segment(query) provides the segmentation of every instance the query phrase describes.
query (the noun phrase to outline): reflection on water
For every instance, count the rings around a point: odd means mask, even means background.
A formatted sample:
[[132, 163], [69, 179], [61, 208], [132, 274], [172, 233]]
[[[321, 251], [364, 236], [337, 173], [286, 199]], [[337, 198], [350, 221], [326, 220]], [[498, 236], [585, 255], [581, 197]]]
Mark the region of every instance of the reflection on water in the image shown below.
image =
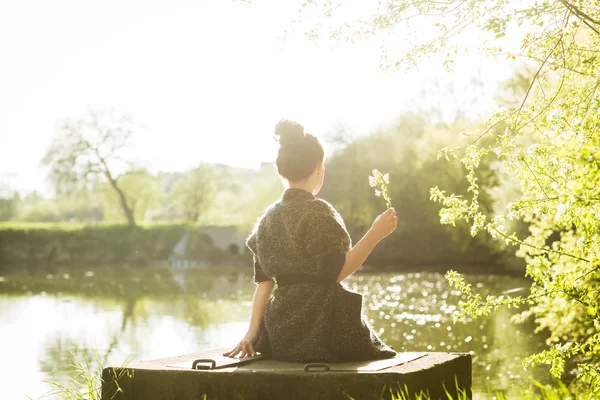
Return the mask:
[[[250, 311], [253, 287], [250, 277], [235, 270], [130, 270], [104, 269], [100, 271], [75, 272], [38, 276], [5, 276], [0, 279], [0, 352], [4, 359], [0, 366], [0, 373], [10, 384], [0, 386], [0, 398], [38, 398], [50, 388], [43, 379], [66, 381], [66, 375], [55, 375], [68, 368], [72, 361], [72, 353], [80, 359], [96, 357], [104, 364], [120, 365], [128, 357], [135, 359], [150, 359], [233, 345], [245, 332]], [[365, 294], [367, 316], [382, 338], [399, 351], [433, 351], [470, 352], [473, 356], [474, 391], [480, 393], [512, 390], [513, 386], [527, 387], [532, 376], [545, 381], [546, 375], [543, 369], [524, 371], [520, 362], [524, 357], [540, 348], [544, 339], [532, 334], [534, 326], [510, 324], [511, 311], [502, 310], [484, 319], [453, 324], [452, 315], [461, 293], [451, 290], [442, 275], [427, 273], [360, 275], [349, 280], [349, 286]], [[528, 285], [523, 280], [506, 277], [470, 276], [469, 281], [483, 294], [500, 292]]]
[[[524, 357], [540, 349], [543, 344], [543, 337], [533, 334], [534, 325], [514, 325], [510, 323], [511, 310], [502, 309], [488, 317], [456, 324], [452, 323], [452, 315], [461, 296], [460, 292], [451, 289], [441, 274], [415, 274], [359, 276], [349, 286], [364, 293], [368, 300], [367, 316], [383, 338], [398, 351], [427, 351], [470, 352], [473, 357], [473, 377], [474, 391], [482, 393], [497, 392], [512, 393], [513, 386], [527, 388], [533, 378], [544, 381], [549, 378], [544, 368], [523, 371], [522, 362]], [[488, 294], [496, 294], [527, 284], [524, 279], [493, 276], [472, 276], [467, 279], [484, 297]]]

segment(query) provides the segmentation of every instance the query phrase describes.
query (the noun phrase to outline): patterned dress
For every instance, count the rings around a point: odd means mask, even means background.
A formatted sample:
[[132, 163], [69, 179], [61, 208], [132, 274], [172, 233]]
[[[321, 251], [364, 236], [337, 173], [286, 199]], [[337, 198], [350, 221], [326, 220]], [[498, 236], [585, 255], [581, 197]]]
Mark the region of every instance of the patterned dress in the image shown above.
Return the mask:
[[276, 289], [264, 312], [255, 349], [265, 355], [278, 360], [300, 362], [334, 362], [379, 359], [393, 357], [397, 353], [381, 341], [362, 315], [362, 295], [347, 289], [335, 281], [345, 262], [345, 254], [351, 247], [351, 241], [341, 217], [329, 203], [304, 190], [291, 188], [285, 191], [281, 199], [267, 209], [247, 241], [247, 245], [254, 254], [254, 280], [258, 282], [299, 275], [310, 278], [310, 282], [281, 285]]

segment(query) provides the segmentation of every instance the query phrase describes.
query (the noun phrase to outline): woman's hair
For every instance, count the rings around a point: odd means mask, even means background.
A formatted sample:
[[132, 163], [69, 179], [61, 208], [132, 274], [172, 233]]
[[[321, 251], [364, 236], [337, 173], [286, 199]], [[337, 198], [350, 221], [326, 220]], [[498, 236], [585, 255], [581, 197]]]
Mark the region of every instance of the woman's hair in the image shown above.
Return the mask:
[[280, 146], [276, 163], [279, 174], [290, 181], [294, 182], [302, 180], [310, 176], [315, 169], [318, 163], [323, 161], [324, 157], [324, 151], [322, 146], [316, 137], [310, 134], [304, 132], [304, 127], [299, 123], [289, 120], [284, 119], [279, 121], [275, 128], [275, 134], [278, 138]]

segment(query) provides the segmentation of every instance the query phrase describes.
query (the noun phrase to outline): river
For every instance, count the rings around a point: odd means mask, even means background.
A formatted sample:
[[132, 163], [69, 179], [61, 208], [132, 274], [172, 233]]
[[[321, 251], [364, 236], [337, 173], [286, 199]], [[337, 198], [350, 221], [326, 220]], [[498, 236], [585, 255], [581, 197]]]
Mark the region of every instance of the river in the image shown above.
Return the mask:
[[[74, 360], [98, 359], [105, 365], [120, 365], [127, 359], [151, 359], [234, 345], [245, 332], [250, 311], [253, 288], [250, 275], [235, 269], [213, 269], [173, 270], [158, 268], [125, 269], [121, 268], [98, 268], [93, 270], [30, 274], [9, 274], [0, 277], [0, 375], [4, 383], [0, 387], [0, 399], [39, 399], [52, 388], [45, 380], [68, 384], [69, 375], [63, 373]], [[522, 358], [542, 348], [544, 337], [533, 334], [534, 324], [514, 325], [509, 320], [516, 310], [501, 310], [481, 319], [454, 324], [452, 316], [461, 294], [451, 289], [441, 273], [391, 273], [377, 274], [360, 273], [346, 281], [349, 287], [365, 294], [365, 311], [374, 328], [384, 340], [398, 351], [430, 351], [471, 352], [473, 358], [474, 398], [490, 398], [489, 393], [499, 392], [507, 393], [531, 386], [533, 380], [545, 381], [549, 378], [543, 368], [523, 370]], [[470, 275], [466, 278], [482, 296], [528, 287], [526, 279], [502, 276]]]

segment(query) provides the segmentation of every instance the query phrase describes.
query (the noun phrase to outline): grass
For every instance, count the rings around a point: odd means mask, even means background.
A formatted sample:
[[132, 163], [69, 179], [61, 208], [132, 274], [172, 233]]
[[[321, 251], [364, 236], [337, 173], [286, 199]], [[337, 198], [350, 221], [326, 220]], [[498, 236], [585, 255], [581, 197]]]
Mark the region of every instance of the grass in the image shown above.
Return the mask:
[[[69, 370], [65, 372], [69, 377], [69, 386], [53, 381], [43, 381], [51, 385], [53, 389], [43, 395], [40, 399], [51, 397], [66, 400], [101, 400], [102, 388], [103, 381], [100, 374], [104, 368], [97, 352], [94, 359], [77, 360], [76, 356], [72, 353], [74, 361]], [[488, 393], [488, 398], [496, 400], [572, 400], [576, 398], [565, 384], [559, 381], [554, 385], [545, 385], [535, 382], [536, 392], [532, 390], [526, 391], [522, 390], [509, 395], [501, 393]], [[393, 400], [442, 400], [432, 397], [427, 393], [423, 392], [412, 394], [408, 387], [399, 385], [395, 387], [384, 386], [380, 394], [381, 399], [387, 398]], [[109, 391], [113, 395], [108, 399], [113, 399], [123, 391], [119, 383], [122, 379], [133, 379], [133, 371], [126, 368], [130, 360], [126, 360], [121, 367], [113, 368]], [[469, 394], [465, 389], [461, 389], [456, 381], [456, 396], [451, 395], [446, 389], [445, 400], [469, 400]], [[349, 400], [361, 400], [348, 394], [344, 393]], [[581, 394], [577, 398], [582, 399], [590, 399], [592, 398]], [[202, 400], [210, 400], [205, 393]]]
[[[489, 391], [487, 398], [495, 400], [575, 400], [576, 398], [564, 383], [559, 381], [554, 385], [546, 385], [536, 382], [532, 383], [537, 390], [522, 390], [510, 394], [506, 394], [498, 392], [494, 394]], [[399, 384], [397, 387], [393, 387], [383, 386], [380, 396], [381, 399], [387, 398], [393, 400], [441, 400], [443, 399], [433, 398], [427, 392], [412, 393], [405, 384], [402, 388]], [[470, 399], [469, 394], [465, 389], [461, 389], [456, 381], [456, 391], [457, 395], [450, 394], [446, 388], [445, 392], [445, 396], [444, 400], [466, 400]], [[577, 398], [582, 399], [593, 399], [589, 396], [580, 394]], [[348, 400], [358, 400], [348, 394], [344, 393]]]
[[[127, 226], [127, 222], [111, 221], [106, 221], [89, 223], [81, 222], [39, 222], [17, 221], [0, 221], [0, 230], [60, 230], [67, 231], [78, 230], [90, 227], [104, 227]], [[183, 225], [195, 226], [196, 225], [182, 220], [177, 220], [173, 221], [147, 221], [138, 223], [138, 226], [148, 228], [160, 226]]]
[[[97, 352], [95, 357], [91, 359], [78, 360], [76, 356], [71, 352], [73, 359], [73, 363], [67, 371], [60, 373], [67, 376], [69, 382], [66, 386], [58, 381], [42, 381], [52, 386], [52, 389], [43, 395], [38, 399], [51, 398], [57, 398], [65, 400], [101, 400], [102, 396], [102, 387], [103, 381], [101, 375], [103, 368], [103, 363]], [[126, 360], [121, 367], [112, 368], [112, 379], [108, 388], [109, 392], [115, 391], [109, 399], [114, 399], [122, 390], [119, 383], [123, 379], [133, 377], [133, 371], [126, 368], [130, 360]]]

